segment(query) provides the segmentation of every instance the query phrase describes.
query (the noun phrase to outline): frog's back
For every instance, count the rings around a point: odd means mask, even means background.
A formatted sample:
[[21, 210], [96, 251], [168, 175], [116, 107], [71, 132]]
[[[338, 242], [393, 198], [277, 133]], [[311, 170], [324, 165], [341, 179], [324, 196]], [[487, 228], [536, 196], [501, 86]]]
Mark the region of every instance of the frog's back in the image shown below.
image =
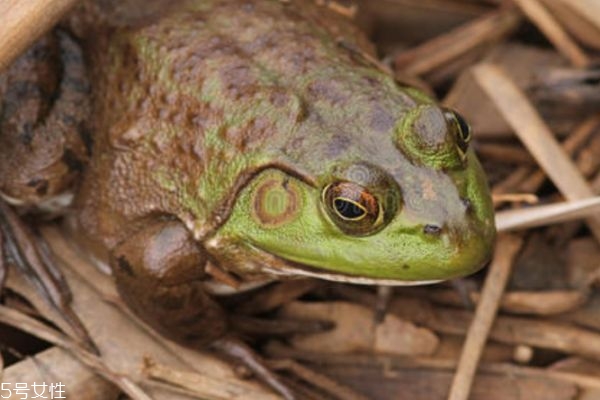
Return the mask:
[[[95, 130], [97, 134], [95, 153], [80, 198], [86, 230], [101, 238], [112, 238], [112, 244], [128, 233], [118, 228], [130, 221], [157, 214], [176, 215], [198, 234], [220, 222], [211, 220], [225, 206], [244, 177], [268, 164], [287, 164], [296, 171], [318, 172], [320, 159], [310, 152], [316, 150], [329, 157], [332, 146], [343, 149], [349, 140], [314, 131], [323, 127], [322, 114], [330, 109], [346, 109], [329, 118], [339, 125], [346, 124], [349, 114], [359, 115], [364, 102], [377, 103], [376, 93], [394, 91], [393, 82], [368, 64], [360, 54], [370, 52], [369, 44], [348, 19], [311, 2], [243, 1], [182, 1], [181, 8], [149, 24], [117, 30], [104, 46], [97, 47], [91, 56], [92, 79], [95, 84]], [[384, 94], [387, 101], [401, 106], [411, 106], [412, 99], [396, 89], [396, 99]], [[393, 116], [383, 115], [366, 125], [384, 124], [387, 131]], [[326, 100], [326, 109], [314, 113], [318, 100]], [[344, 79], [349, 83], [336, 85], [335, 79]], [[336, 39], [341, 38], [349, 49], [344, 49]], [[359, 138], [363, 132], [354, 132]]]

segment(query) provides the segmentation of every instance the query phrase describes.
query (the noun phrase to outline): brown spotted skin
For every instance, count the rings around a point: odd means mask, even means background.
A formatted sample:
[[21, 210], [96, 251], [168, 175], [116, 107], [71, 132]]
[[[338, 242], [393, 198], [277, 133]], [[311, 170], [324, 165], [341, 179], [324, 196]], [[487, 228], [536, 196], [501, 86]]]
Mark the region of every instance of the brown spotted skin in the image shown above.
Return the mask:
[[[336, 163], [358, 158], [377, 159], [383, 154], [399, 168], [403, 160], [391, 146], [391, 139], [374, 143], [372, 131], [389, 135], [399, 113], [417, 102], [397, 87], [391, 78], [375, 70], [358, 52], [345, 49], [339, 44], [337, 38], [366, 53], [372, 53], [371, 45], [349, 20], [311, 2], [249, 1], [182, 1], [180, 7], [157, 20], [135, 28], [115, 31], [99, 48], [90, 47], [94, 100], [96, 147], [91, 166], [79, 197], [82, 228], [106, 248], [111, 248], [140, 227], [136, 223], [153, 215], [175, 215], [201, 239], [222, 223], [238, 188], [257, 170], [276, 164], [318, 185], [330, 173], [321, 160]], [[357, 154], [353, 149], [358, 142], [367, 154]]]

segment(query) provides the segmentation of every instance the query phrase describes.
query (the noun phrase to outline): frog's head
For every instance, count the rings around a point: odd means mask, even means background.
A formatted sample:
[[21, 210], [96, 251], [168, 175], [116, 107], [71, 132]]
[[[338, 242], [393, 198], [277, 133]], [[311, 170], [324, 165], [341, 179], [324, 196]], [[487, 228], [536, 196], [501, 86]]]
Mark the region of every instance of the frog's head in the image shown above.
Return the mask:
[[245, 248], [234, 257], [238, 263], [243, 263], [242, 259], [260, 263], [271, 273], [298, 274], [359, 283], [417, 284], [466, 275], [480, 269], [489, 259], [495, 236], [493, 212], [488, 186], [480, 165], [469, 143], [471, 139], [470, 128], [459, 114], [430, 103], [422, 103], [402, 113], [385, 134], [366, 141], [355, 136], [356, 142], [371, 150], [365, 151], [351, 147], [341, 155], [327, 161], [319, 157], [319, 143], [314, 143], [314, 158], [322, 164], [322, 173], [313, 175], [313, 179], [303, 179], [302, 174], [275, 167], [262, 170], [240, 192], [229, 220], [221, 228], [217, 237], [235, 242], [230, 248]]

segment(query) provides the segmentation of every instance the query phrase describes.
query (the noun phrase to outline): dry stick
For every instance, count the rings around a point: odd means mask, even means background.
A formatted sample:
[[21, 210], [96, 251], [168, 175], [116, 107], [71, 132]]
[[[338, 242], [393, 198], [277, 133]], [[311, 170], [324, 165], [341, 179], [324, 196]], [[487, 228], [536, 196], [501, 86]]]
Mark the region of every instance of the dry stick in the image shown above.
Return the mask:
[[518, 27], [520, 20], [518, 13], [511, 9], [506, 9], [488, 14], [455, 29], [446, 34], [437, 37], [415, 48], [401, 54], [394, 60], [395, 67], [410, 74], [421, 75], [429, 72], [436, 68], [489, 41], [498, 40], [511, 32]]
[[600, 172], [598, 172], [596, 176], [592, 181], [591, 183], [592, 191], [593, 189], [595, 193], [600, 193]]
[[518, 167], [504, 179], [499, 182], [493, 186], [492, 191], [492, 195], [498, 195], [513, 191], [514, 191], [514, 188], [521, 184], [524, 180], [532, 174], [533, 167], [529, 166], [521, 166]]
[[[595, 114], [585, 120], [575, 128], [573, 132], [562, 142], [562, 146], [566, 154], [572, 157], [576, 152], [589, 138], [596, 130], [600, 124], [600, 114]], [[526, 179], [519, 184], [520, 190], [526, 192], [536, 192], [544, 181], [546, 176], [543, 170], [538, 169], [534, 172]]]
[[510, 364], [490, 364], [488, 365], [482, 365], [481, 371], [486, 372], [527, 377], [535, 377], [543, 379], [552, 379], [575, 384], [581, 387], [592, 389], [600, 389], [600, 380], [598, 377], [591, 375], [587, 375], [582, 372], [567, 372], [523, 366], [517, 366]]
[[37, 39], [47, 31], [75, 4], [77, 0], [0, 0], [0, 72], [9, 65], [26, 49]]
[[325, 6], [331, 10], [347, 18], [351, 19], [355, 17], [358, 10], [357, 4], [352, 4], [347, 6], [334, 1], [316, 0], [316, 3], [320, 6]]
[[[587, 358], [600, 361], [600, 334], [588, 329], [553, 321], [548, 319], [502, 316], [498, 316], [489, 337], [493, 340], [510, 345], [526, 345], [554, 350]], [[440, 333], [451, 335], [465, 335], [472, 320], [472, 313], [459, 309], [434, 305], [429, 301], [420, 298], [395, 296], [390, 305], [390, 313], [407, 320]], [[371, 307], [376, 305], [376, 296], [364, 290], [349, 286], [331, 286], [330, 290], [339, 297]]]
[[492, 143], [479, 143], [475, 149], [478, 155], [487, 160], [488, 159], [500, 160], [504, 163], [513, 163], [535, 165], [535, 161], [527, 151], [518, 145], [508, 145]]
[[481, 372], [508, 375], [506, 376], [524, 377], [544, 379], [549, 379], [574, 384], [587, 389], [600, 389], [600, 379], [595, 376], [581, 372], [566, 372], [553, 370], [546, 368], [540, 368], [524, 366], [518, 366], [506, 363], [490, 363], [481, 365]]
[[571, 221], [600, 213], [600, 197], [595, 197], [578, 200], [527, 208], [501, 211], [496, 213], [496, 227], [499, 232], [504, 232], [524, 229]]
[[[455, 370], [457, 365], [455, 359], [445, 359], [434, 357], [413, 357], [389, 355], [379, 355], [375, 357], [369, 355], [355, 354], [325, 354], [296, 349], [279, 343], [271, 342], [267, 347], [267, 352], [274, 357], [284, 357], [316, 364], [330, 366], [356, 366], [380, 369], [382, 367], [389, 370], [406, 369], [436, 371]], [[584, 388], [595, 389], [600, 389], [600, 377], [589, 375], [578, 372], [566, 372], [534, 367], [518, 366], [508, 363], [482, 363], [479, 368], [478, 373], [500, 374], [511, 377], [530, 377], [555, 380], [575, 384]]]
[[[482, 65], [474, 68], [474, 75], [478, 83], [495, 104], [499, 111], [561, 192], [569, 200], [577, 200], [595, 196], [593, 191], [572, 161], [565, 153], [548, 127], [523, 93], [500, 68], [490, 65]], [[587, 224], [596, 238], [600, 242], [600, 216], [586, 218]]]
[[469, 328], [463, 349], [453, 381], [448, 400], [466, 400], [469, 395], [478, 364], [498, 309], [504, 290], [509, 278], [513, 260], [522, 244], [522, 238], [515, 236], [506, 235], [500, 237], [497, 244], [494, 259], [489, 269], [480, 300], [475, 311], [475, 316]]
[[[502, 298], [500, 306], [500, 310], [513, 314], [520, 314], [544, 316], [559, 314], [572, 310], [580, 306], [590, 297], [586, 290], [545, 290], [543, 291], [510, 291], [505, 293]], [[411, 290], [410, 294], [418, 297], [422, 297], [438, 304], [449, 306], [460, 307], [465, 304], [459, 293], [452, 289], [444, 289], [432, 290], [417, 288]], [[473, 304], [477, 304], [480, 300], [481, 296], [480, 292], [469, 292], [469, 298]]]
[[319, 374], [308, 368], [290, 359], [278, 359], [268, 361], [268, 366], [276, 370], [286, 370], [326, 392], [330, 395], [347, 400], [368, 400], [368, 398], [356, 392], [348, 387], [333, 380], [324, 375]]
[[[144, 375], [149, 379], [147, 382], [155, 382], [166, 383], [165, 389], [179, 391], [181, 388], [186, 394], [191, 395], [196, 398], [207, 399], [226, 399], [237, 400], [251, 397], [244, 386], [238, 386], [224, 380], [202, 374], [179, 370], [170, 365], [166, 365], [158, 363], [149, 357], [146, 357], [142, 367]], [[268, 399], [281, 398], [274, 394]]]
[[[21, 360], [11, 365], [5, 370], [3, 382], [20, 382], [24, 386], [28, 386], [40, 381], [48, 380], [62, 383], [68, 394], [68, 399], [86, 400], [95, 399], [99, 400], [104, 399], [116, 400], [121, 390], [111, 382], [103, 378], [91, 369], [86, 367], [67, 351], [57, 346], [53, 346], [34, 355], [25, 357], [17, 357]], [[27, 398], [36, 398], [35, 393], [31, 393], [32, 397]], [[18, 399], [18, 395], [12, 399]], [[38, 400], [44, 397], [37, 397]]]
[[575, 42], [571, 39], [560, 25], [547, 9], [536, 0], [513, 0], [523, 12], [545, 35], [548, 39], [557, 49], [561, 53], [576, 67], [581, 68], [587, 67], [591, 61], [587, 56]]
[[152, 400], [141, 388], [128, 378], [117, 374], [109, 369], [104, 363], [101, 358], [85, 350], [78, 344], [61, 333], [26, 315], [20, 312], [0, 304], [0, 321], [39, 338], [68, 350], [72, 354], [81, 362], [115, 384], [134, 400]]
[[[499, 194], [516, 190], [520, 192], [532, 193], [537, 191], [546, 178], [544, 171], [539, 169], [533, 170], [528, 164], [517, 168], [503, 180], [494, 186], [492, 193]], [[572, 156], [590, 136], [596, 129], [600, 123], [600, 114], [597, 114], [585, 120], [579, 125], [575, 129], [563, 142], [562, 147], [567, 155]]]
[[235, 309], [236, 313], [243, 314], [257, 314], [271, 311], [282, 305], [290, 302], [313, 290], [322, 283], [313, 279], [304, 279], [300, 280], [284, 281], [263, 290], [244, 302]]
[[529, 193], [502, 193], [500, 194], [493, 194], [492, 199], [495, 206], [496, 206], [500, 203], [508, 202], [509, 203], [515, 203], [520, 202], [518, 203], [536, 204], [540, 201], [537, 195]]

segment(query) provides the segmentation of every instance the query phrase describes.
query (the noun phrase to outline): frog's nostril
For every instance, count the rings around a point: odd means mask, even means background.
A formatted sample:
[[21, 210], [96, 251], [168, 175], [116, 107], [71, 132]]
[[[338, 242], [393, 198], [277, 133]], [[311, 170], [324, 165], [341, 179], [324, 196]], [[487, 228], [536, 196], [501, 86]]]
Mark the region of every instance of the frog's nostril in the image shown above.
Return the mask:
[[434, 235], [436, 236], [440, 234], [442, 230], [442, 229], [440, 226], [431, 224], [426, 224], [428, 225], [425, 225], [423, 230], [425, 234]]

